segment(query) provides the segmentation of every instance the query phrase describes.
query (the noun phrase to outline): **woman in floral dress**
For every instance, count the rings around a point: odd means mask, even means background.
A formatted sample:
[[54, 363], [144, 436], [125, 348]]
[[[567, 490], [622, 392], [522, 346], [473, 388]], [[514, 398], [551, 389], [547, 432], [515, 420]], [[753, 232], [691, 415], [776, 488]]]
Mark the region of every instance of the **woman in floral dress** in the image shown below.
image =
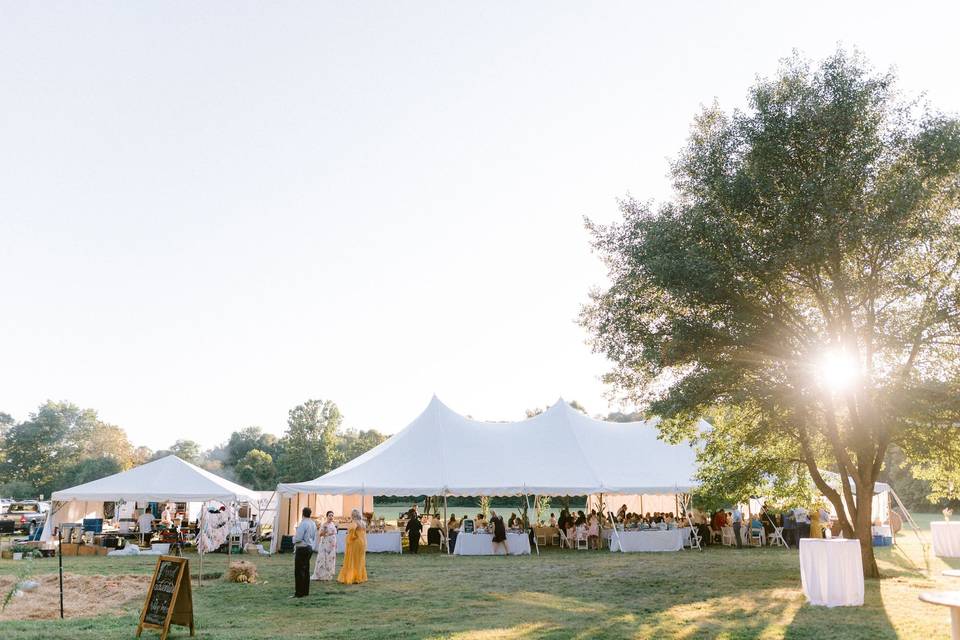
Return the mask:
[[318, 553], [312, 580], [325, 581], [333, 580], [335, 576], [337, 543], [337, 528], [333, 521], [333, 511], [327, 511], [325, 521], [318, 527], [317, 536], [317, 549]]

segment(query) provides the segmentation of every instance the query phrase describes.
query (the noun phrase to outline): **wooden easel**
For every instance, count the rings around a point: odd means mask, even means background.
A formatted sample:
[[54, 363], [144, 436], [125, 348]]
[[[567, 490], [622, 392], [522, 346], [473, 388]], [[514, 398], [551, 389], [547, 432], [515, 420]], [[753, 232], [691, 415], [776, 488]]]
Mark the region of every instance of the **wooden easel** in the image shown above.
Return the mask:
[[160, 640], [167, 640], [171, 624], [189, 627], [190, 635], [195, 636], [191, 584], [189, 572], [189, 562], [186, 558], [171, 556], [160, 556], [157, 562], [137, 628], [136, 637], [140, 637], [143, 628], [160, 630]]

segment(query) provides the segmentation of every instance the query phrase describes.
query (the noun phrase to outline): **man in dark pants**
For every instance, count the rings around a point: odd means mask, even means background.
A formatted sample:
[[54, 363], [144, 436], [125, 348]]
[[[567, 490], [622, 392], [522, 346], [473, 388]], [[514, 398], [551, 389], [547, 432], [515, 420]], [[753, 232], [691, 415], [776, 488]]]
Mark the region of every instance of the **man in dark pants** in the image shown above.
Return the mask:
[[738, 505], [735, 505], [732, 514], [732, 519], [733, 523], [732, 526], [735, 538], [737, 550], [742, 548], [742, 541], [741, 532], [743, 521], [742, 513]]
[[309, 593], [310, 571], [310, 561], [316, 542], [317, 527], [315, 522], [311, 519], [312, 511], [308, 506], [302, 509], [302, 519], [297, 527], [293, 541], [294, 547], [295, 597], [306, 597]]
[[420, 520], [419, 515], [413, 508], [408, 513], [408, 520], [406, 526], [406, 530], [408, 534], [409, 548], [410, 553], [417, 554], [422, 530], [422, 524]]

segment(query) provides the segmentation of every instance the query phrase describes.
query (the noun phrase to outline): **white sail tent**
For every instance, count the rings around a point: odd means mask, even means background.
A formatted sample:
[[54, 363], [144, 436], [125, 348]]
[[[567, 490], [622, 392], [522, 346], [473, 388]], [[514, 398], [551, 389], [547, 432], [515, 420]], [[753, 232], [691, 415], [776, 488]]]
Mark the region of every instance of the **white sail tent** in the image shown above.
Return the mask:
[[102, 517], [104, 502], [132, 501], [145, 502], [201, 502], [213, 500], [225, 503], [242, 502], [257, 504], [259, 496], [256, 492], [200, 468], [173, 455], [165, 457], [116, 474], [52, 493], [53, 511], [47, 519], [41, 539], [50, 540], [55, 527], [65, 522], [80, 522], [83, 518]]
[[[616, 423], [597, 420], [578, 412], [561, 399], [540, 415], [519, 422], [497, 423], [476, 421], [456, 413], [434, 396], [425, 410], [413, 422], [380, 445], [344, 465], [312, 481], [278, 484], [277, 493], [288, 499], [304, 495], [370, 497], [378, 495], [494, 496], [622, 494], [655, 495], [688, 493], [695, 485], [695, 451], [686, 443], [672, 445], [659, 439], [655, 419], [646, 422]], [[281, 527], [281, 513], [276, 513], [274, 545], [288, 526]], [[288, 508], [287, 519], [294, 522], [297, 514]]]

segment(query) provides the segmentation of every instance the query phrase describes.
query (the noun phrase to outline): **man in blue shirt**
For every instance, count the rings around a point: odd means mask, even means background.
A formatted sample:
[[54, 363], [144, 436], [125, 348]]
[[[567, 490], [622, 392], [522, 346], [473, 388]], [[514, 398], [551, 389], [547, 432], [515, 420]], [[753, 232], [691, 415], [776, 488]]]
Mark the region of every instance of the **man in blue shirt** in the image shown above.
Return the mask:
[[302, 509], [302, 519], [297, 527], [293, 541], [294, 545], [295, 597], [304, 597], [309, 594], [310, 560], [316, 544], [317, 526], [311, 517], [312, 511], [308, 506]]

